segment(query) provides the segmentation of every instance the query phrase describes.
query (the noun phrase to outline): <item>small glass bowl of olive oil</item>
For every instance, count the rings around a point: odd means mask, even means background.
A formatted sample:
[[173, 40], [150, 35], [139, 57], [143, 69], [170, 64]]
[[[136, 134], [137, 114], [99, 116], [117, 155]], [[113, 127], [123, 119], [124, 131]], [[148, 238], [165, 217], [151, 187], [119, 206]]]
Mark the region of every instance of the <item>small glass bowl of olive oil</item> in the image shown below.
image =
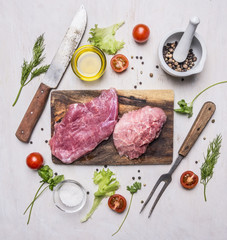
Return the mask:
[[106, 58], [104, 53], [98, 48], [94, 46], [90, 45], [84, 45], [77, 49], [74, 53], [71, 60], [71, 66], [73, 71], [76, 75], [78, 77], [82, 80], [87, 81], [92, 81], [96, 80], [101, 77], [104, 73], [106, 68]]

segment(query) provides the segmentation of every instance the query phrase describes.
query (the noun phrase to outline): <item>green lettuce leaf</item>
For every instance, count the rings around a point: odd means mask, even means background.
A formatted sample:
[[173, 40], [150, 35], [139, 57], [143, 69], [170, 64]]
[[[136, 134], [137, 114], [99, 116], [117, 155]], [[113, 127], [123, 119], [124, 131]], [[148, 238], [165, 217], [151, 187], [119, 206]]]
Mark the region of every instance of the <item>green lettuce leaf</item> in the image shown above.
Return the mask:
[[99, 25], [95, 24], [95, 27], [90, 29], [90, 33], [92, 37], [91, 37], [87, 40], [93, 45], [99, 48], [105, 52], [106, 53], [112, 55], [116, 54], [117, 51], [123, 48], [125, 43], [122, 41], [117, 41], [115, 38], [116, 31], [124, 24], [124, 22], [120, 22], [120, 23], [112, 25], [112, 26], [105, 28], [98, 28], [98, 26]]
[[81, 222], [85, 222], [90, 218], [101, 202], [105, 197], [108, 197], [114, 194], [115, 194], [115, 192], [119, 187], [120, 186], [118, 181], [116, 181], [116, 178], [111, 177], [115, 174], [110, 170], [108, 168], [106, 172], [105, 169], [103, 169], [98, 172], [95, 171], [94, 174], [93, 180], [94, 184], [98, 185], [98, 189], [94, 194], [95, 197], [93, 203], [92, 207], [88, 214], [81, 220]]

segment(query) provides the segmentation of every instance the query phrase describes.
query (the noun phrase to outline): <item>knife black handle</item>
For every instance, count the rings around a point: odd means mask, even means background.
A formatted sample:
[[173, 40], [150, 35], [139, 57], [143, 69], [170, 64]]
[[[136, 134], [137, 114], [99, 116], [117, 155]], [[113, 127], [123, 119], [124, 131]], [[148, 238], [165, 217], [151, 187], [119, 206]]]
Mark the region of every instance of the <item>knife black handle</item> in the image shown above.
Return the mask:
[[214, 103], [212, 102], [206, 102], [202, 107], [199, 113], [190, 130], [180, 149], [178, 153], [182, 156], [184, 156], [185, 157], [191, 149], [196, 141], [203, 130], [214, 113], [216, 109], [216, 107]]
[[29, 106], [17, 130], [15, 135], [20, 141], [25, 142], [25, 143], [29, 141], [30, 137], [35, 126], [45, 107], [51, 88], [45, 84], [41, 83], [38, 89]]

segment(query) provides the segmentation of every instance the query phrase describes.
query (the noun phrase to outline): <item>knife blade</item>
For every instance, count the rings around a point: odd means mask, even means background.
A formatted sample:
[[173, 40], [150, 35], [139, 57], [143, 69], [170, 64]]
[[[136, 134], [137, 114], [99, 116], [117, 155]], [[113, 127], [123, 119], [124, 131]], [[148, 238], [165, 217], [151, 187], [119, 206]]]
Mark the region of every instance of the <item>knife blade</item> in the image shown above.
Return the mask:
[[78, 10], [73, 19], [53, 59], [49, 68], [44, 77], [29, 106], [15, 134], [18, 139], [23, 142], [28, 142], [33, 130], [43, 111], [45, 107], [51, 89], [56, 88], [60, 82], [66, 70], [72, 56], [75, 50], [78, 46], [81, 40], [86, 28], [87, 21], [87, 17], [86, 10], [82, 4], [79, 10]]

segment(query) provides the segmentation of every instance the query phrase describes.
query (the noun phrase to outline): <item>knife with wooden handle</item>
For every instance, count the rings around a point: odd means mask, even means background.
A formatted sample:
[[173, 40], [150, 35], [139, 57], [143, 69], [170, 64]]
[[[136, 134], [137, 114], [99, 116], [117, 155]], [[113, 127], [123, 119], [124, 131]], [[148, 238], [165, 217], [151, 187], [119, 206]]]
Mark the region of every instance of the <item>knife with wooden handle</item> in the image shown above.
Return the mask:
[[67, 31], [67, 32], [57, 52], [54, 57], [48, 70], [45, 75], [43, 80], [33, 98], [22, 120], [16, 132], [16, 136], [20, 141], [24, 142], [28, 142], [33, 130], [43, 111], [45, 107], [51, 89], [56, 88], [61, 80], [75, 50], [78, 46], [81, 40], [86, 28], [87, 20], [87, 16], [86, 11], [83, 5], [82, 5], [75, 15], [71, 24]]

